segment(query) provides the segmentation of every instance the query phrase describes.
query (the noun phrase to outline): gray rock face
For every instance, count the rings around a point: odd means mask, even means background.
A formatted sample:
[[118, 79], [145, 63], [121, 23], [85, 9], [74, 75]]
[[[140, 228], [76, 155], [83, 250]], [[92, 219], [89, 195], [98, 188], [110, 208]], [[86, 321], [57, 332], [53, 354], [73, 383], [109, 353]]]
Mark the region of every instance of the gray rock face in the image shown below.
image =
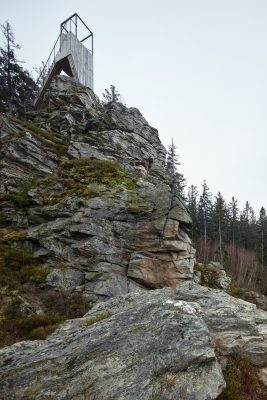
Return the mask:
[[179, 301], [180, 295], [174, 290], [161, 290], [131, 294], [100, 304], [82, 318], [68, 321], [46, 341], [22, 342], [0, 351], [1, 379], [0, 398], [29, 399], [53, 398], [58, 399], [136, 400], [160, 399], [203, 400], [216, 399], [225, 385], [220, 366], [216, 358], [211, 338], [207, 326], [201, 316], [201, 310], [196, 302]]
[[[31, 113], [31, 121], [24, 122], [4, 117], [0, 120], [2, 145], [0, 151], [0, 191], [2, 195], [18, 192], [28, 177], [33, 175], [37, 180], [35, 187], [29, 188], [27, 212], [12, 208], [8, 202], [3, 202], [2, 211], [9, 215], [13, 225], [28, 229], [27, 241], [36, 256], [42, 259], [52, 269], [46, 283], [54, 288], [82, 291], [93, 302], [129, 292], [131, 283], [147, 288], [174, 287], [181, 282], [192, 277], [195, 253], [186, 231], [191, 221], [185, 206], [171, 190], [171, 179], [165, 167], [165, 150], [159, 139], [158, 132], [150, 126], [138, 110], [134, 108], [128, 108], [119, 103], [110, 103], [102, 107], [92, 91], [69, 78], [57, 76], [45, 98], [46, 108]], [[114, 183], [104, 176], [96, 182], [86, 181], [87, 177], [82, 175], [66, 175], [62, 162], [69, 160], [93, 160], [104, 162], [113, 161], [121, 168], [125, 177]], [[64, 265], [65, 273], [54, 268], [59, 264]]]
[[257, 309], [255, 305], [229, 295], [222, 290], [212, 289], [191, 283], [185, 283], [176, 289], [179, 299], [189, 302], [197, 302], [203, 310], [202, 316], [209, 329], [209, 331], [214, 341], [215, 346], [223, 356], [232, 354], [236, 352], [242, 355], [249, 357], [255, 365], [262, 367], [267, 366], [267, 312]]
[[114, 298], [106, 302], [99, 303], [82, 318], [68, 321], [64, 324], [45, 341], [22, 342], [0, 350], [0, 367], [1, 375], [0, 398], [29, 399], [54, 398], [58, 399], [137, 400], [156, 399], [205, 400], [216, 399], [225, 385], [220, 364], [220, 358], [237, 352], [250, 358], [254, 364], [260, 368], [261, 378], [266, 380], [267, 313], [244, 301], [230, 296], [221, 290], [210, 289], [191, 282], [184, 282], [177, 289], [166, 288], [152, 291], [138, 292]]

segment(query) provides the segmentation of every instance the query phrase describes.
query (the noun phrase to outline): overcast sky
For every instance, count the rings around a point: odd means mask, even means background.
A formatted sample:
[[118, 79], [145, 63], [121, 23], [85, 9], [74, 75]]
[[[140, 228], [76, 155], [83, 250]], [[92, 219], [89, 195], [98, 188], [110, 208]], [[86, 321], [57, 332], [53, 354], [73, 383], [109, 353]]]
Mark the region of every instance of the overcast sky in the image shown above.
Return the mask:
[[267, 0], [261, 0], [111, 0], [78, 0], [74, 1], [66, 0], [0, 0], [0, 23], [9, 20], [14, 29], [17, 42], [23, 46], [18, 56], [25, 61], [28, 69], [40, 66], [42, 60], [46, 60], [59, 33], [59, 24], [76, 11], [95, 34], [95, 55], [94, 59], [95, 91], [99, 96], [109, 84], [114, 84], [122, 95], [127, 105], [139, 108], [150, 124], [158, 129], [163, 144], [167, 146], [173, 136], [182, 163], [180, 170], [185, 176], [189, 184], [195, 184], [200, 189], [204, 178], [214, 195], [220, 190], [228, 203], [234, 195], [239, 201], [239, 208], [243, 208], [247, 199], [258, 213], [260, 206], [267, 207], [266, 157], [267, 137], [267, 78]]

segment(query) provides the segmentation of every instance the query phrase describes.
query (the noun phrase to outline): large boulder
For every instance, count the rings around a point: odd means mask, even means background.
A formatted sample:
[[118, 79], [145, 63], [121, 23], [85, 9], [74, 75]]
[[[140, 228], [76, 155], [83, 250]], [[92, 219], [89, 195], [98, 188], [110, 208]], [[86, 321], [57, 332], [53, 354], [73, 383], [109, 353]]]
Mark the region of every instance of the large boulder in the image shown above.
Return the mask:
[[201, 316], [202, 310], [196, 302], [179, 301], [180, 296], [173, 290], [162, 289], [142, 294], [135, 293], [119, 297], [98, 306], [82, 318], [68, 321], [45, 341], [22, 342], [0, 351], [1, 380], [0, 399], [35, 399], [49, 398], [57, 399], [139, 400], [157, 399], [196, 399], [201, 400], [216, 399], [225, 385], [221, 368], [216, 358], [211, 337], [206, 324]]
[[191, 282], [185, 282], [175, 289], [168, 288], [152, 291], [138, 292], [114, 298], [106, 302], [99, 303], [82, 318], [67, 321], [45, 341], [22, 342], [0, 350], [0, 399], [50, 399], [145, 400], [155, 399], [206, 400], [216, 399], [225, 386], [221, 365], [225, 365], [225, 357], [238, 353], [243, 356], [247, 356], [259, 370], [262, 381], [266, 378], [267, 358], [267, 313], [256, 309], [255, 305], [232, 297], [221, 290], [210, 289]]

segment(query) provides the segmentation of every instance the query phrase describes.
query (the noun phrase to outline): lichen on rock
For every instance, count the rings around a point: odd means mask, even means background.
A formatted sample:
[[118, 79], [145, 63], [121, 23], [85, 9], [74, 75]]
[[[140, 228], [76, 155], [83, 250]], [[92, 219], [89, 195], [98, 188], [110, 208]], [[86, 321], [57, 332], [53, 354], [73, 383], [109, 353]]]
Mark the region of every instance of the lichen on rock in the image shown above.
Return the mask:
[[[192, 277], [194, 260], [194, 250], [186, 231], [190, 218], [185, 206], [178, 197], [173, 195], [171, 188], [171, 179], [165, 167], [165, 150], [155, 129], [150, 126], [138, 110], [134, 108], [129, 109], [120, 103], [110, 103], [102, 107], [92, 91], [69, 78], [57, 76], [45, 98], [45, 108], [31, 113], [28, 122], [2, 116], [0, 137], [2, 141], [1, 151], [0, 194], [1, 212], [9, 216], [10, 224], [16, 225], [20, 213], [20, 228], [27, 229], [27, 242], [33, 247], [35, 256], [45, 255], [45, 260], [53, 269], [55, 262], [65, 264], [68, 269], [83, 275], [79, 289], [92, 302], [103, 300], [115, 295], [128, 293], [134, 285], [146, 288], [174, 287], [181, 282]], [[19, 195], [18, 188], [26, 182], [30, 174], [35, 180], [35, 187], [28, 188], [21, 212], [12, 199]], [[79, 290], [71, 274], [65, 275], [65, 284], [72, 291]], [[56, 274], [52, 271], [48, 279], [49, 284], [58, 282], [62, 286], [59, 279], [50, 278]], [[97, 273], [95, 279], [87, 279], [90, 273]]]

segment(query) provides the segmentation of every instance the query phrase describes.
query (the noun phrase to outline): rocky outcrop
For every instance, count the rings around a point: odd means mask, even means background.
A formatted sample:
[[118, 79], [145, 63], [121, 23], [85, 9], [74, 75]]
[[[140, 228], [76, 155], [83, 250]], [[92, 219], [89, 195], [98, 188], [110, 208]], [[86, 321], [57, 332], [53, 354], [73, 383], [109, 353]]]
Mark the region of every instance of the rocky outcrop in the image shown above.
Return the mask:
[[218, 262], [211, 261], [209, 264], [197, 263], [194, 266], [194, 281], [208, 287], [221, 289], [226, 291], [230, 291], [231, 279], [226, 273], [223, 266]]
[[267, 297], [264, 295], [257, 292], [251, 291], [241, 288], [239, 289], [240, 293], [240, 297], [246, 301], [250, 302], [254, 304], [259, 308], [264, 310], [267, 311]]
[[78, 399], [119, 400], [154, 399], [207, 400], [216, 399], [225, 385], [221, 367], [226, 357], [236, 352], [249, 357], [260, 369], [262, 377], [265, 373], [267, 364], [267, 313], [256, 309], [255, 305], [232, 297], [220, 290], [210, 289], [191, 282], [185, 282], [175, 289], [168, 288], [120, 296], [103, 303], [99, 303], [82, 318], [68, 321], [49, 337], [47, 341], [22, 342], [1, 350], [1, 377], [0, 398], [27, 399], [51, 398], [56, 399]]
[[[171, 179], [165, 168], [165, 150], [160, 141], [156, 130], [150, 126], [138, 110], [134, 108], [129, 109], [119, 103], [110, 103], [102, 107], [92, 91], [69, 78], [58, 75], [45, 99], [46, 108], [32, 113], [28, 122], [2, 116], [0, 121], [1, 157], [0, 165], [1, 213], [8, 217], [10, 226], [28, 229], [26, 242], [36, 256], [52, 270], [47, 279], [48, 286], [56, 289], [82, 292], [92, 302], [144, 288], [174, 287], [181, 282], [192, 277], [195, 252], [186, 231], [191, 221], [183, 201], [173, 193]], [[24, 205], [14, 204], [14, 196], [24, 194]]]

